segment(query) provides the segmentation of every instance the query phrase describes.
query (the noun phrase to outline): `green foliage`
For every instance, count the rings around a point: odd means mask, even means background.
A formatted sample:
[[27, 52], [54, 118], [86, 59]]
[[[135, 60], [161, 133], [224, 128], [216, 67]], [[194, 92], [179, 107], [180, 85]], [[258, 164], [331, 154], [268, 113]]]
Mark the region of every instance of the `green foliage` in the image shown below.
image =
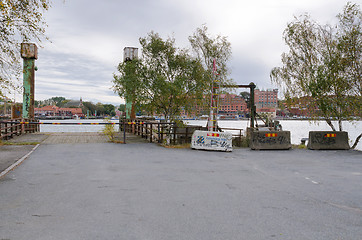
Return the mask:
[[104, 114], [110, 116], [114, 116], [116, 115], [115, 110], [115, 106], [111, 104], [103, 104], [104, 112]]
[[17, 81], [15, 79], [19, 78], [21, 72], [20, 55], [20, 43], [32, 41], [39, 43], [45, 38], [45, 30], [46, 24], [43, 18], [43, 13], [50, 8], [50, 0], [2, 0], [0, 2], [0, 81], [0, 96], [12, 89], [17, 88]]
[[64, 97], [54, 97], [44, 100], [38, 100], [40, 101], [35, 100], [35, 107], [42, 107], [50, 105], [54, 105], [58, 107], [64, 107], [65, 104], [71, 101], [72, 100], [69, 100]]
[[[113, 142], [115, 140], [116, 132], [114, 128], [114, 125], [110, 124], [106, 124], [105, 126], [104, 124], [104, 127], [102, 131], [109, 139], [109, 141]], [[105, 119], [104, 122], [108, 123], [112, 123], [111, 122], [109, 119]]]
[[111, 116], [115, 116], [115, 109], [114, 105], [110, 104], [104, 104], [100, 103], [94, 104], [91, 102], [83, 102], [83, 114], [87, 114], [87, 111], [89, 111], [89, 114], [92, 115], [97, 114], [97, 116], [105, 116], [103, 115]]
[[118, 93], [120, 97], [125, 98], [127, 102], [133, 102], [140, 103], [144, 100], [143, 96], [144, 90], [144, 72], [145, 70], [143, 66], [141, 60], [135, 59], [131, 61], [122, 62], [119, 64], [117, 69], [120, 75], [114, 74], [113, 87], [114, 91]]
[[282, 67], [273, 68], [271, 72], [271, 80], [284, 87], [284, 93], [289, 103], [292, 98], [302, 98], [306, 101], [305, 105], [313, 116], [320, 117], [324, 117], [332, 129], [336, 129], [330, 119], [337, 119], [339, 124], [339, 130], [342, 131], [342, 120], [352, 120], [352, 117], [362, 113], [359, 112], [362, 107], [362, 82], [361, 78], [362, 54], [362, 14], [359, 6], [348, 2], [342, 13], [337, 16], [339, 21], [336, 26], [322, 25], [314, 21], [307, 15], [296, 18], [293, 22], [289, 23], [284, 32], [284, 40], [290, 51], [282, 54]]
[[[230, 44], [225, 37], [217, 36], [217, 39], [210, 38], [207, 33], [207, 29], [205, 26], [189, 38], [196, 57], [191, 55], [189, 50], [176, 47], [175, 38], [162, 39], [157, 33], [151, 32], [146, 37], [140, 38], [143, 56], [139, 59], [120, 63], [118, 67], [118, 75], [114, 74], [113, 85], [113, 90], [129, 102], [133, 102], [136, 106], [140, 106], [149, 113], [163, 114], [168, 119], [173, 119], [180, 114], [181, 109], [189, 110], [193, 109], [196, 105], [203, 105], [205, 101], [204, 96], [211, 91], [213, 65], [213, 59], [216, 58], [218, 69], [218, 77], [222, 83], [226, 82], [229, 72], [226, 66], [227, 61], [231, 55]], [[202, 53], [206, 48], [207, 52]]]
[[210, 82], [213, 74], [213, 62], [215, 58], [217, 69], [217, 79], [223, 84], [228, 84], [232, 82], [228, 77], [230, 73], [227, 63], [231, 56], [231, 45], [225, 36], [218, 35], [215, 37], [211, 37], [208, 33], [208, 29], [206, 25], [204, 25], [201, 27], [196, 29], [192, 36], [189, 37], [189, 41], [191, 45], [193, 51], [202, 64], [205, 70], [205, 74], [204, 78], [209, 80]]
[[180, 49], [175, 46], [175, 39], [171, 38], [164, 40], [156, 33], [151, 32], [147, 37], [139, 39], [142, 46], [143, 58], [145, 69], [145, 85], [146, 89], [145, 94], [148, 98], [147, 106], [149, 111], [155, 111], [156, 113], [163, 114], [166, 118], [172, 119], [180, 113], [181, 107], [188, 109], [192, 107], [197, 101], [197, 97], [202, 95], [208, 87], [203, 78], [204, 70], [198, 60], [191, 57], [185, 49]]
[[244, 99], [246, 103], [248, 108], [250, 109], [250, 92], [243, 91], [242, 93], [241, 91], [239, 95]]
[[124, 112], [125, 112], [125, 104], [120, 104], [118, 108], [119, 111]]
[[119, 75], [114, 75], [113, 85], [115, 91], [121, 96], [150, 112], [154, 112], [158, 114], [162, 114], [168, 119], [172, 119], [179, 114], [181, 107], [189, 108], [194, 105], [197, 100], [195, 96], [200, 96], [205, 91], [207, 86], [203, 80], [203, 69], [199, 61], [191, 57], [185, 49], [180, 49], [175, 46], [175, 39], [171, 38], [164, 40], [156, 33], [152, 32], [145, 37], [140, 39], [140, 43], [142, 47], [143, 58], [139, 60], [135, 60], [122, 63], [118, 66]]

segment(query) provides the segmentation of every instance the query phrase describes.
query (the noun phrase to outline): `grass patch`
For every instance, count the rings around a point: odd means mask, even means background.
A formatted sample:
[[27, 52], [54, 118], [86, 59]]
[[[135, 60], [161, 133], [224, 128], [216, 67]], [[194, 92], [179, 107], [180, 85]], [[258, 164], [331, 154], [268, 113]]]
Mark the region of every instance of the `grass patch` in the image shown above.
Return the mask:
[[39, 142], [0, 142], [0, 146], [3, 145], [36, 145], [41, 143]]
[[295, 145], [293, 143], [292, 148], [295, 149], [307, 149], [307, 146], [303, 144]]
[[[104, 127], [102, 131], [104, 135], [106, 135], [108, 137], [109, 141], [114, 143], [116, 142], [115, 138], [116, 134], [116, 131], [114, 129], [114, 125], [112, 124], [106, 124], [108, 125], [104, 125]], [[104, 122], [107, 123], [113, 123], [109, 120], [111, 119], [104, 119]]]

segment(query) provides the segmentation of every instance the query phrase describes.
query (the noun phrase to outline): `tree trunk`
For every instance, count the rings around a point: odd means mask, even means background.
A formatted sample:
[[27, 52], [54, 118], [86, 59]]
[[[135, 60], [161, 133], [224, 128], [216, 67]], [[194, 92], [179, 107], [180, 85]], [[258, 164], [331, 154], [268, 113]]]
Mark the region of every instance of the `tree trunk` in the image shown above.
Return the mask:
[[336, 131], [336, 130], [333, 124], [330, 119], [326, 119], [325, 121], [326, 121], [328, 125], [332, 128], [332, 131]]
[[339, 127], [339, 131], [342, 131], [342, 121], [340, 118], [338, 121]]
[[135, 110], [135, 103], [133, 100], [132, 104], [130, 117], [133, 121], [136, 117]]
[[357, 145], [362, 136], [362, 132], [356, 139], [352, 147], [351, 148], [351, 149], [355, 149], [355, 148]]

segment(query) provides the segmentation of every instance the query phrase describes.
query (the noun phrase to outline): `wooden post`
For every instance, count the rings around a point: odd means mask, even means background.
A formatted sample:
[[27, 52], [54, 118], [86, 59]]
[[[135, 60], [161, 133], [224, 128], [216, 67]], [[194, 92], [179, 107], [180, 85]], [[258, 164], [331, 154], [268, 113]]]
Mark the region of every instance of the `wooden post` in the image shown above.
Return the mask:
[[255, 100], [254, 91], [256, 87], [256, 85], [252, 82], [249, 84], [250, 88], [250, 112], [251, 116], [249, 117], [251, 117], [250, 128], [254, 129], [255, 115], [256, 109], [255, 104]]
[[153, 125], [151, 122], [150, 135], [150, 143], [152, 143], [152, 139], [153, 129]]
[[163, 143], [164, 135], [164, 127], [165, 126], [161, 125], [161, 143]]
[[176, 136], [177, 126], [175, 122], [174, 125], [174, 134], [173, 145], [176, 145]]
[[27, 118], [31, 119], [34, 118], [34, 89], [35, 69], [35, 58], [36, 60], [38, 55], [37, 52], [37, 46], [33, 43], [21, 43], [21, 56], [23, 59], [23, 118]]
[[145, 138], [148, 139], [148, 123], [146, 124], [145, 133]]
[[126, 129], [126, 122], [124, 118], [123, 120], [123, 143], [126, 144], [126, 132], [125, 127]]
[[160, 124], [158, 121], [158, 143], [161, 143], [160, 134]]
[[185, 135], [185, 143], [189, 142], [188, 141], [188, 126], [186, 126]]
[[4, 125], [5, 127], [5, 131], [4, 132], [5, 138], [3, 139], [7, 140], [8, 137], [6, 136], [8, 132], [8, 127], [7, 129], [8, 125], [8, 123], [7, 121]]
[[144, 135], [143, 132], [144, 134], [144, 129], [145, 123], [143, 123], [141, 127], [141, 136], [143, 139]]

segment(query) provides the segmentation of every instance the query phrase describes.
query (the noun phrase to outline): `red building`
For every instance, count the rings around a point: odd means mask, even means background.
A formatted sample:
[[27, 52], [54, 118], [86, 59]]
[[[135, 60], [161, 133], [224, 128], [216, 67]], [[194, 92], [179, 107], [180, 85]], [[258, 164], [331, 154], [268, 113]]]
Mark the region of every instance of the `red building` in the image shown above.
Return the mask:
[[263, 90], [255, 89], [254, 98], [257, 113], [261, 113], [270, 114], [274, 117], [276, 116], [276, 110], [278, 106], [278, 89], [273, 89]]
[[241, 96], [234, 94], [220, 94], [219, 99], [219, 114], [233, 115], [237, 115], [241, 113], [247, 112], [250, 110], [247, 108], [247, 104], [246, 102]]
[[82, 108], [60, 108], [56, 106], [44, 106], [46, 107], [39, 108], [35, 108], [34, 111], [35, 112], [35, 116], [56, 116], [73, 117], [77, 116], [80, 117], [84, 117], [84, 115], [82, 111]]
[[[249, 109], [245, 100], [242, 96], [234, 94], [220, 94], [219, 99], [218, 110], [220, 115], [224, 115], [233, 116], [242, 114], [249, 113]], [[267, 91], [255, 89], [254, 97], [254, 101], [256, 108], [256, 112], [271, 115], [271, 117], [276, 117], [276, 110], [278, 106], [278, 89], [266, 90]], [[196, 107], [192, 111], [187, 113], [183, 108], [181, 111], [181, 116], [199, 116], [203, 114], [209, 115], [209, 107], [194, 106]]]

